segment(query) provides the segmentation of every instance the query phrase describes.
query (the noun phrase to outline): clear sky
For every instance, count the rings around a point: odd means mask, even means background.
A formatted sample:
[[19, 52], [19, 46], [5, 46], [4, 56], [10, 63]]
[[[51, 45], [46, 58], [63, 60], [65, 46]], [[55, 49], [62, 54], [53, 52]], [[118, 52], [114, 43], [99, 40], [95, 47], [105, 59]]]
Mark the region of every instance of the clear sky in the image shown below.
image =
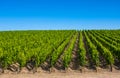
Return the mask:
[[61, 29], [120, 29], [120, 0], [0, 0], [0, 29], [1, 31], [6, 30], [33, 30], [38, 29], [36, 30]]

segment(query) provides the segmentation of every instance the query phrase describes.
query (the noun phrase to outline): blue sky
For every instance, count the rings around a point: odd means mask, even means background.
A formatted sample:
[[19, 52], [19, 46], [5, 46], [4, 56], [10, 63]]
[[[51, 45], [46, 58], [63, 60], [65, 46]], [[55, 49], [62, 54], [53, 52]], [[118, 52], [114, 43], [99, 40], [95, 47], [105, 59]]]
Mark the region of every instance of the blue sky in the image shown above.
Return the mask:
[[56, 29], [120, 29], [120, 0], [0, 0], [0, 30], [34, 30]]

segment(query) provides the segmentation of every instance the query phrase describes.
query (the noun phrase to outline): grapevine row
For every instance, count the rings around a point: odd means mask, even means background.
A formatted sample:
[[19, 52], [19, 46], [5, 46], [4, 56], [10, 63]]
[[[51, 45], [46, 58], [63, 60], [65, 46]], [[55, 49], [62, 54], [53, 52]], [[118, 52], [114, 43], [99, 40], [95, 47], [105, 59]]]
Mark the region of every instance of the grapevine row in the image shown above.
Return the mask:
[[64, 51], [63, 62], [65, 68], [68, 68], [70, 62], [72, 57], [72, 51], [74, 47], [78, 34], [78, 32], [76, 32], [76, 33], [73, 37], [67, 49], [67, 50]]
[[91, 40], [97, 47], [98, 51], [100, 51], [103, 56], [105, 59], [107, 64], [110, 65], [114, 64], [114, 59], [112, 53], [100, 43], [97, 39], [98, 38], [94, 38], [96, 37], [94, 36], [90, 33], [88, 33], [89, 36]]
[[80, 32], [79, 35], [80, 33], [79, 42], [79, 49], [78, 53], [79, 51], [79, 56], [80, 62], [79, 62], [81, 66], [85, 66], [87, 62], [86, 59], [86, 51], [84, 45], [82, 32], [81, 30]]
[[110, 50], [114, 57], [115, 58], [120, 59], [120, 48], [115, 47], [114, 45], [107, 42], [105, 40], [94, 33], [91, 33], [95, 36], [93, 37], [96, 37], [97, 40], [101, 42], [104, 46]]
[[100, 63], [99, 58], [99, 53], [96, 48], [96, 47], [90, 40], [86, 33], [87, 32], [84, 32], [86, 39], [86, 40], [89, 50], [92, 62], [93, 63], [95, 63], [95, 66], [99, 66], [99, 61]]

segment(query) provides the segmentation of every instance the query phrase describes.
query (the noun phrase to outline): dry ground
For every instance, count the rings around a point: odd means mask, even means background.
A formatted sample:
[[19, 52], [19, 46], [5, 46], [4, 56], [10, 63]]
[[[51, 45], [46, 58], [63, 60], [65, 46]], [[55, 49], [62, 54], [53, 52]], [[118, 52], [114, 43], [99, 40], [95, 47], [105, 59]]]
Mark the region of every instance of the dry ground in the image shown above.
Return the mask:
[[67, 72], [51, 72], [53, 73], [45, 72], [38, 72], [33, 74], [32, 72], [27, 73], [25, 72], [17, 74], [18, 73], [4, 73], [0, 75], [0, 78], [120, 78], [120, 71], [108, 72], [110, 71], [98, 72], [92, 72], [94, 71], [90, 72], [84, 72], [82, 73], [78, 71], [77, 72], [73, 71], [69, 71]]
[[104, 73], [55, 73], [47, 74], [49, 73], [45, 74], [47, 73], [42, 73], [28, 74], [4, 74], [0, 75], [0, 78], [120, 78], [120, 73], [115, 73], [108, 72]]

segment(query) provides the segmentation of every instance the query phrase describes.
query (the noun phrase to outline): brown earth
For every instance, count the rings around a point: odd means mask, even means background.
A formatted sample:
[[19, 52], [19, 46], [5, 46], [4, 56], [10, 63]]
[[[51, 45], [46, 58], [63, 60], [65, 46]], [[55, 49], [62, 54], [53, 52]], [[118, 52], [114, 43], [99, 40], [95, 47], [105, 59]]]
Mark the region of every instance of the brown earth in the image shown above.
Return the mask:
[[20, 74], [14, 73], [8, 73], [4, 74], [6, 73], [0, 75], [0, 78], [120, 78], [120, 72], [98, 72], [100, 73], [92, 72], [86, 72], [82, 73], [73, 71], [69, 71], [69, 72], [64, 73], [66, 72], [52, 72], [54, 73], [45, 72], [33, 73], [35, 74], [31, 73], [18, 73]]

